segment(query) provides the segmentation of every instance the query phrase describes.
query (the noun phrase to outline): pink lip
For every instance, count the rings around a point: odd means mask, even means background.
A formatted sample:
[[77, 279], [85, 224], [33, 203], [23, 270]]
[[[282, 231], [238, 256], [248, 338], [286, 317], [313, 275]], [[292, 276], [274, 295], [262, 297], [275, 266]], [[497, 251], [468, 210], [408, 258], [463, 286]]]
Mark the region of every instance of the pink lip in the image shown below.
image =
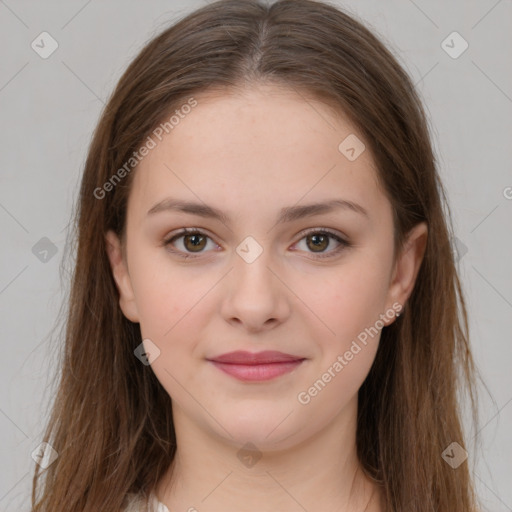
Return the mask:
[[300, 357], [275, 351], [265, 351], [257, 353], [253, 353], [242, 351], [236, 351], [209, 359], [215, 366], [224, 372], [240, 380], [249, 381], [259, 381], [268, 380], [292, 371], [294, 369], [300, 365], [305, 358]]
[[247, 365], [257, 365], [273, 363], [283, 363], [293, 361], [298, 361], [304, 359], [303, 357], [296, 356], [276, 351], [264, 351], [256, 353], [252, 353], [247, 351], [235, 351], [210, 358], [209, 360], [221, 363]]

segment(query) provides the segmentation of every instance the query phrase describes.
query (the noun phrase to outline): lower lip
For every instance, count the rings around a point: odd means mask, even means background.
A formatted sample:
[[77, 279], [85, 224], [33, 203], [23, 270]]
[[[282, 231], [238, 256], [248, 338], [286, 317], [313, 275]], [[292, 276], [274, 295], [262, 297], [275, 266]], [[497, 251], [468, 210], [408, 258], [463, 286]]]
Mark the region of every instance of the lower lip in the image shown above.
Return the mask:
[[290, 372], [299, 366], [304, 360], [297, 360], [285, 362], [252, 365], [236, 364], [230, 364], [211, 361], [214, 366], [226, 373], [242, 381], [263, 381], [272, 379]]

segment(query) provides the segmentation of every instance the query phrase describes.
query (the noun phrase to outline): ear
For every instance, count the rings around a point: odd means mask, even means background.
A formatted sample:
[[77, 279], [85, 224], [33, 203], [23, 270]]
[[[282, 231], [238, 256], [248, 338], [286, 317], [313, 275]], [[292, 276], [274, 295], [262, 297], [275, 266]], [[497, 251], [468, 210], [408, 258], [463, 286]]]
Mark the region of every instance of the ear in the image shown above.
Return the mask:
[[139, 322], [139, 317], [127, 265], [123, 253], [121, 243], [118, 236], [110, 229], [105, 236], [107, 252], [112, 272], [120, 297], [119, 304], [122, 311], [126, 318], [135, 323]]
[[388, 308], [392, 308], [393, 303], [395, 306], [393, 309], [397, 310], [397, 304], [403, 307], [413, 290], [426, 247], [428, 232], [427, 224], [423, 222], [410, 229], [403, 247], [396, 260], [391, 280], [389, 286], [387, 302]]

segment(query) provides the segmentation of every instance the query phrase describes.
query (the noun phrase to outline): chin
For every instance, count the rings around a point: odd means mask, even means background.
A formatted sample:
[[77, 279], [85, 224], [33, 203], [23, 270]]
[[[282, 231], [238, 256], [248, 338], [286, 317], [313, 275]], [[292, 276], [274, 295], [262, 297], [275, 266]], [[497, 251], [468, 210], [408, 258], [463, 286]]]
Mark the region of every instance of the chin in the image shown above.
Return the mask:
[[230, 417], [224, 416], [224, 420], [219, 420], [226, 430], [222, 429], [218, 424], [212, 425], [219, 435], [238, 449], [251, 442], [259, 451], [272, 451], [286, 449], [299, 442], [298, 438], [304, 436], [304, 425], [296, 425], [297, 419], [291, 408], [277, 407], [271, 411], [253, 406], [252, 410], [239, 413], [233, 410], [227, 411]]

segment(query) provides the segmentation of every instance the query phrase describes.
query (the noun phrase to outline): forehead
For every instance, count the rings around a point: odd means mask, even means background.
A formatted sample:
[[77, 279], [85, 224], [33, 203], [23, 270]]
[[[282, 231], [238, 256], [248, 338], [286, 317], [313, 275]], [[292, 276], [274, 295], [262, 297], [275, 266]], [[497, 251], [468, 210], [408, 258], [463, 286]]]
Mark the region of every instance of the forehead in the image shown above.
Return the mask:
[[[368, 148], [362, 150], [364, 142], [360, 133], [346, 117], [319, 101], [288, 88], [276, 86], [260, 86], [244, 90], [215, 91], [193, 96], [198, 104], [179, 117], [179, 122], [161, 136], [161, 140], [155, 139], [156, 145], [140, 163], [135, 173], [130, 202], [137, 207], [148, 209], [156, 202], [168, 195], [204, 201], [222, 208], [230, 204], [239, 209], [250, 204], [269, 209], [276, 201], [287, 205], [297, 203], [303, 197], [309, 201], [340, 195], [354, 201], [377, 204], [381, 193], [378, 186], [376, 166]], [[360, 155], [355, 160], [347, 158], [344, 140], [348, 141]]]

